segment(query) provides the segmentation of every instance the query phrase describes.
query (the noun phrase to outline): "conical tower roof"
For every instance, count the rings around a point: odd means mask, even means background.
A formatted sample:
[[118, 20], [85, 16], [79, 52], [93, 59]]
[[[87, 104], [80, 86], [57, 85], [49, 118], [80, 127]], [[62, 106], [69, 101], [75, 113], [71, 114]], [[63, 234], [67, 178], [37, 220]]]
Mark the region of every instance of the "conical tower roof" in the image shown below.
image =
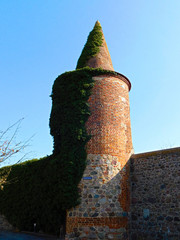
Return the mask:
[[88, 66], [91, 68], [101, 68], [106, 70], [110, 70], [114, 71], [114, 70], [109, 52], [104, 36], [102, 29], [102, 28], [99, 21], [97, 21], [92, 31], [91, 31], [89, 35], [86, 43], [79, 58], [76, 69], [82, 68]]

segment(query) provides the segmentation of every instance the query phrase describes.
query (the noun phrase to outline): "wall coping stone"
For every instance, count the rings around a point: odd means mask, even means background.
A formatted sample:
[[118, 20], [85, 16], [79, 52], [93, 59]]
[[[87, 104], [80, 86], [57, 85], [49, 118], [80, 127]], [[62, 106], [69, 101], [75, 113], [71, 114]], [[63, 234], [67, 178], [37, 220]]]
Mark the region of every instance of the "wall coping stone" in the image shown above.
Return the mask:
[[131, 159], [135, 159], [145, 157], [154, 156], [161, 155], [165, 155], [171, 153], [180, 153], [180, 147], [176, 147], [178, 148], [174, 148], [159, 150], [149, 152], [134, 154], [131, 156]]

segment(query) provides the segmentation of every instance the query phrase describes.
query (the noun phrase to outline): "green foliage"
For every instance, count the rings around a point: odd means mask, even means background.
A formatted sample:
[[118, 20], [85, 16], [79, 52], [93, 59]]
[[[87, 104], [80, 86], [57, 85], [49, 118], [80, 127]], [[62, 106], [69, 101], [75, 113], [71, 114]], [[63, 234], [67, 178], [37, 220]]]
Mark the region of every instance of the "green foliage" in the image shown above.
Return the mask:
[[86, 131], [85, 124], [90, 114], [88, 101], [94, 82], [92, 78], [94, 76], [106, 74], [116, 74], [115, 72], [99, 69], [94, 69], [86, 67], [75, 71], [65, 73], [59, 76], [54, 82], [52, 94], [52, 110], [50, 120], [51, 135], [54, 137], [54, 150], [53, 155], [39, 160], [33, 160], [9, 167], [0, 168], [0, 213], [6, 216], [10, 223], [21, 230], [33, 231], [33, 223], [37, 222], [37, 228], [49, 233], [56, 233], [65, 220], [65, 216], [66, 210], [76, 206], [80, 201], [78, 189], [78, 185], [83, 175], [84, 170], [86, 166], [86, 153], [85, 146], [90, 137]]
[[63, 170], [63, 175], [65, 180], [63, 183], [64, 191], [61, 198], [63, 209], [66, 209], [77, 205], [79, 201], [78, 185], [83, 175], [86, 165], [86, 151], [85, 146], [91, 136], [87, 135], [85, 123], [90, 115], [88, 100], [91, 94], [91, 90], [94, 84], [93, 76], [105, 74], [117, 74], [114, 72], [101, 69], [95, 69], [87, 67], [73, 71], [64, 73], [57, 78], [54, 83], [51, 98], [52, 96], [52, 109], [50, 119], [50, 124], [51, 134], [54, 140], [54, 155], [59, 154]]
[[86, 165], [86, 151], [85, 146], [91, 136], [87, 135], [85, 123], [90, 115], [88, 100], [91, 94], [91, 90], [94, 84], [93, 76], [105, 74], [117, 74], [114, 72], [101, 69], [95, 69], [87, 67], [73, 71], [64, 73], [57, 78], [54, 83], [51, 98], [52, 96], [52, 109], [50, 119], [50, 124], [51, 134], [54, 140], [54, 155], [60, 154], [60, 160], [62, 165], [64, 178], [63, 187], [64, 192], [61, 198], [63, 209], [66, 209], [77, 205], [79, 202], [78, 185], [83, 175]]
[[85, 145], [90, 138], [87, 134], [85, 124], [90, 114], [88, 99], [91, 94], [91, 90], [94, 84], [92, 77], [104, 74], [111, 74], [116, 75], [116, 73], [108, 70], [104, 70], [100, 68], [96, 69], [87, 67], [73, 71], [67, 72], [61, 75], [56, 79], [54, 83], [51, 98], [52, 96], [52, 109], [50, 119], [50, 124], [51, 134], [54, 139], [54, 154], [56, 154], [69, 151], [75, 146], [80, 149], [84, 149]]
[[86, 43], [84, 47], [77, 63], [77, 65], [76, 69], [82, 68], [86, 66], [86, 62], [92, 57], [96, 56], [99, 51], [100, 51], [100, 47], [101, 47], [103, 42], [103, 38], [102, 29], [100, 23], [97, 21], [95, 25], [93, 30], [91, 31], [89, 35]]
[[84, 148], [85, 145], [89, 138], [86, 133], [85, 124], [90, 114], [89, 107], [87, 102], [90, 95], [90, 90], [93, 85], [93, 81], [91, 75], [86, 71], [74, 71], [72, 72], [68, 72], [61, 75], [56, 79], [53, 86], [52, 97], [52, 108], [50, 120], [51, 135], [54, 137], [54, 153], [56, 154], [60, 152], [66, 152], [67, 148], [71, 149], [75, 146], [80, 146], [80, 148]]
[[49, 233], [56, 233], [64, 220], [65, 211], [62, 210], [62, 206], [60, 201], [62, 193], [62, 181], [61, 177], [62, 169], [58, 157], [51, 156], [38, 160], [34, 160], [23, 163], [9, 167], [5, 167], [0, 169], [0, 178], [4, 180], [4, 183], [2, 183], [0, 193], [0, 213], [5, 215], [9, 222], [14, 226], [21, 230], [33, 231], [33, 225], [36, 221], [37, 225], [37, 230], [42, 230]]

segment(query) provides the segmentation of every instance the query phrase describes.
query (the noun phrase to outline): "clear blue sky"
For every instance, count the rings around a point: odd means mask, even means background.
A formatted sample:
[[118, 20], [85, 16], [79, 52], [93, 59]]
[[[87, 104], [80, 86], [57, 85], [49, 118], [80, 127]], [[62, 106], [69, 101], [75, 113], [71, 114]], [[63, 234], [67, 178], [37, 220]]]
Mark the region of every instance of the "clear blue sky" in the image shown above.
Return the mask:
[[35, 134], [27, 151], [31, 151], [30, 158], [41, 157], [51, 154], [52, 150], [52, 138], [49, 133], [49, 119], [51, 108], [51, 100], [50, 96], [53, 83], [56, 77], [62, 73], [74, 69], [88, 35], [97, 20], [101, 23], [115, 70], [127, 76], [133, 85], [130, 94], [130, 104], [133, 144], [136, 153], [180, 146], [180, 81], [179, 77], [180, 63], [180, 0], [154, 0], [149, 1], [141, 0], [93, 0], [89, 1], [79, 0], [33, 0], [29, 1], [19, 0], [0, 0], [0, 81], [1, 85], [0, 101], [1, 105], [0, 130], [5, 129], [20, 118], [25, 117], [19, 132], [19, 139], [24, 140]]

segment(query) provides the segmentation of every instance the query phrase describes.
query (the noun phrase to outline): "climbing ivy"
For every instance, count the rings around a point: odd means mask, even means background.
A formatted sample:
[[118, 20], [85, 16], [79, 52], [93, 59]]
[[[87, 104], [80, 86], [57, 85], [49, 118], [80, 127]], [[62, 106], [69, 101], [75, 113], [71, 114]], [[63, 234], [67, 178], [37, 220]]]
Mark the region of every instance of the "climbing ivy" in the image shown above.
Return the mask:
[[61, 184], [63, 187], [63, 195], [61, 196], [62, 208], [65, 209], [75, 206], [80, 203], [78, 189], [78, 185], [83, 175], [86, 165], [86, 160], [87, 156], [85, 147], [91, 136], [86, 132], [86, 123], [90, 114], [90, 112], [88, 100], [91, 94], [91, 91], [94, 85], [93, 76], [96, 76], [106, 74], [111, 74], [116, 75], [116, 72], [100, 69], [95, 69], [87, 67], [73, 71], [64, 73], [57, 78], [54, 83], [51, 98], [52, 96], [52, 109], [50, 119], [50, 127], [54, 142], [54, 155], [60, 154], [59, 162], [60, 160], [63, 170], [63, 175]]
[[84, 47], [77, 63], [76, 69], [82, 68], [86, 66], [87, 61], [92, 57], [96, 56], [99, 51], [100, 51], [100, 47], [101, 47], [103, 42], [103, 38], [102, 29], [100, 23], [97, 21], [95, 25], [93, 30], [90, 32], [86, 43]]
[[115, 71], [104, 70], [100, 68], [95, 69], [87, 67], [73, 71], [67, 72], [61, 75], [56, 79], [54, 83], [51, 98], [52, 96], [52, 109], [50, 119], [50, 132], [53, 137], [54, 141], [54, 154], [56, 154], [64, 152], [71, 151], [75, 146], [79, 148], [79, 152], [84, 149], [87, 142], [91, 137], [87, 134], [85, 124], [90, 114], [90, 111], [88, 101], [89, 97], [91, 94], [91, 90], [94, 84], [93, 76], [96, 76], [104, 74], [111, 74], [116, 75]]
[[2, 179], [0, 191], [0, 213], [4, 215], [12, 225], [20, 230], [33, 231], [34, 223], [38, 224], [37, 225], [36, 231], [42, 230], [43, 232], [56, 234], [58, 232], [60, 225], [64, 223], [65, 215], [65, 211], [63, 210], [61, 201], [63, 193], [61, 176], [63, 171], [58, 156], [51, 156], [38, 160], [33, 160], [12, 166], [5, 167], [0, 169], [0, 179]]

